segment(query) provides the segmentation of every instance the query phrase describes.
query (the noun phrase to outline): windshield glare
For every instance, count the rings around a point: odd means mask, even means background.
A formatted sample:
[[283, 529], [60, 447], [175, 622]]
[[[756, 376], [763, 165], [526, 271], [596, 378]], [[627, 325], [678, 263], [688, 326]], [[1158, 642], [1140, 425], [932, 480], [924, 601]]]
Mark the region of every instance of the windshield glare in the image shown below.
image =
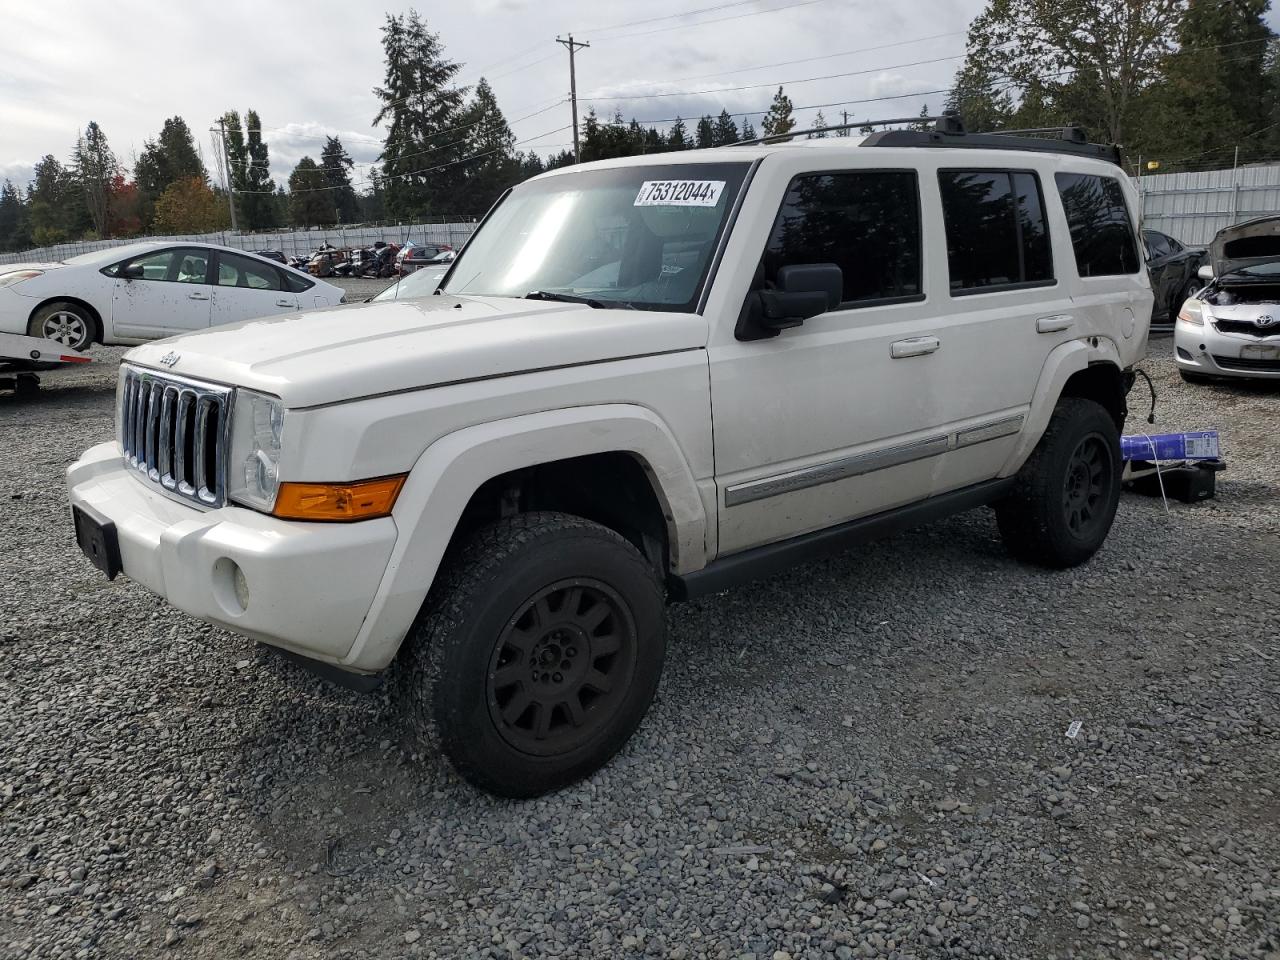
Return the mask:
[[565, 294], [644, 309], [693, 312], [718, 241], [750, 163], [742, 162], [637, 166], [560, 174], [517, 187], [497, 208], [461, 253], [442, 293], [522, 297], [532, 292]]

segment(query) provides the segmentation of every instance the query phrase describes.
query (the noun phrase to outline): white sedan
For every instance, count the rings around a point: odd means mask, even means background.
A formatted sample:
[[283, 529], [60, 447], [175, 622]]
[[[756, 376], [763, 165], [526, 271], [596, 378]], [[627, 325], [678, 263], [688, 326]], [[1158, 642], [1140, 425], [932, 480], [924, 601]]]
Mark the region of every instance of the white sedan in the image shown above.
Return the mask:
[[132, 344], [249, 319], [340, 304], [344, 290], [260, 256], [212, 244], [152, 241], [105, 249], [54, 263], [0, 265], [0, 333], [15, 333], [55, 340], [78, 351], [92, 344]]

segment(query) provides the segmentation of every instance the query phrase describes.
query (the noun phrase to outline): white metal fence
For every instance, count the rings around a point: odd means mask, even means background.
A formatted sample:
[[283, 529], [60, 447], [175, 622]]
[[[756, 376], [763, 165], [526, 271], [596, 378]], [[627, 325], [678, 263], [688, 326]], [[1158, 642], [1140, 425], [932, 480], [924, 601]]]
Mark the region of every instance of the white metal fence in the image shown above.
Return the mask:
[[450, 221], [321, 228], [308, 230], [284, 230], [250, 233], [235, 233], [228, 231], [197, 235], [143, 237], [113, 240], [78, 241], [14, 253], [0, 254], [0, 263], [51, 262], [90, 252], [145, 240], [209, 242], [250, 251], [277, 250], [288, 256], [308, 256], [324, 244], [340, 248], [351, 247], [370, 247], [377, 241], [400, 244], [407, 242], [447, 244], [457, 250], [476, 227], [476, 222]]
[[1144, 225], [1172, 236], [1187, 245], [1204, 247], [1221, 228], [1256, 217], [1280, 214], [1280, 165], [1256, 165], [1231, 169], [1148, 175], [1136, 182], [1141, 193]]

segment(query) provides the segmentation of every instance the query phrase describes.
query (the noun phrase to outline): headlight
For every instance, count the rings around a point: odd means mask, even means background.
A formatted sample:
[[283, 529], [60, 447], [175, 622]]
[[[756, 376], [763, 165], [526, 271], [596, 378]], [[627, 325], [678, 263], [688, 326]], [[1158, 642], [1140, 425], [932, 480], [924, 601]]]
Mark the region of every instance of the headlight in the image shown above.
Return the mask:
[[44, 271], [40, 270], [25, 269], [23, 270], [10, 271], [6, 273], [0, 273], [0, 287], [6, 287], [43, 275]]
[[1185, 301], [1178, 312], [1177, 319], [1188, 324], [1199, 325], [1203, 325], [1203, 308], [1201, 302], [1193, 298]]
[[230, 428], [231, 432], [227, 483], [229, 498], [243, 505], [269, 512], [273, 508], [277, 494], [279, 467], [285, 416], [281, 400], [240, 387], [236, 392]]

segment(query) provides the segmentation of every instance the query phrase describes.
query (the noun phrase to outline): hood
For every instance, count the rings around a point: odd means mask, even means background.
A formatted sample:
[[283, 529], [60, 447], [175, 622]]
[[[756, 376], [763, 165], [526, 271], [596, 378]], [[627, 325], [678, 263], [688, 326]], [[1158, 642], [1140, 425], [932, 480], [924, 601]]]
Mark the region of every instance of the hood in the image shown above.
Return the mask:
[[57, 269], [66, 265], [60, 262], [32, 262], [30, 263], [0, 264], [0, 275], [12, 272], [27, 270], [33, 270], [48, 271]]
[[1252, 266], [1280, 261], [1280, 215], [1255, 219], [1226, 228], [1217, 233], [1210, 245], [1210, 257], [1215, 278], [1221, 279]]
[[198, 379], [253, 388], [278, 396], [293, 409], [445, 384], [706, 347], [707, 323], [698, 314], [591, 308], [585, 305], [485, 297], [431, 296], [412, 300], [375, 302], [248, 321], [146, 344], [128, 352], [128, 362]]

